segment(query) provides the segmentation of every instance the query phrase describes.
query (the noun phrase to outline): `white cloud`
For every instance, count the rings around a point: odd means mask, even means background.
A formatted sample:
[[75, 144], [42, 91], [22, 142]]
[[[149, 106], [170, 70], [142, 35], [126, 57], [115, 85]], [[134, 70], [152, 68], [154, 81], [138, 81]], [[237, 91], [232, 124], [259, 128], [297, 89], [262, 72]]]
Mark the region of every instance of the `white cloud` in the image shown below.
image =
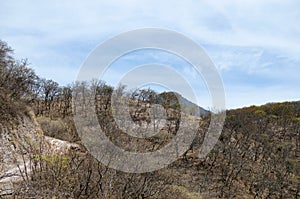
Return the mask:
[[[38, 74], [51, 78], [62, 83], [73, 81], [80, 66], [93, 48], [105, 40], [121, 32], [144, 27], [158, 27], [171, 29], [183, 33], [199, 43], [205, 45], [208, 53], [214, 60], [221, 72], [239, 69], [247, 73], [265, 73], [266, 76], [276, 78], [286, 82], [288, 78], [293, 82], [299, 82], [298, 71], [300, 60], [300, 25], [297, 21], [300, 17], [300, 2], [296, 0], [281, 1], [277, 0], [269, 0], [265, 1], [251, 0], [240, 1], [236, 0], [226, 1], [215, 1], [211, 0], [199, 1], [188, 0], [184, 1], [133, 0], [121, 1], [117, 0], [103, 1], [56, 0], [50, 1], [41, 1], [27, 0], [23, 1], [12, 0], [1, 2], [0, 11], [0, 38], [8, 42], [16, 51], [16, 56], [29, 59]], [[291, 99], [296, 97], [297, 86], [291, 85], [286, 90], [286, 99]], [[240, 105], [246, 100], [240, 97], [238, 102], [233, 102]], [[275, 90], [270, 90], [270, 97], [276, 95]], [[259, 93], [265, 88], [257, 88]], [[191, 74], [191, 70], [186, 72]]]

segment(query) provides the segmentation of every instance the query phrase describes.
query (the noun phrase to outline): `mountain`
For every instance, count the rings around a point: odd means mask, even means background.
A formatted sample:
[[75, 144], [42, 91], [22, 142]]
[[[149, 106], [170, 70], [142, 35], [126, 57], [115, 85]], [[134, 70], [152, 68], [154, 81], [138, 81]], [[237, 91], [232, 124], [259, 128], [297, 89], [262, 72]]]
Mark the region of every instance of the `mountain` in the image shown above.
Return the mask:
[[160, 102], [163, 98], [164, 100], [168, 99], [169, 103], [173, 103], [173, 105], [175, 105], [179, 103], [183, 112], [189, 115], [195, 116], [199, 117], [199, 116], [208, 114], [210, 112], [207, 110], [190, 101], [184, 97], [180, 94], [175, 92], [162, 92], [164, 93], [160, 93], [159, 95], [160, 99], [161, 97]]
[[191, 115], [195, 116], [199, 116], [208, 114], [209, 112], [209, 111], [201, 107], [185, 98], [181, 95], [177, 93], [176, 94], [180, 102], [183, 107], [182, 106], [183, 112], [184, 112]]

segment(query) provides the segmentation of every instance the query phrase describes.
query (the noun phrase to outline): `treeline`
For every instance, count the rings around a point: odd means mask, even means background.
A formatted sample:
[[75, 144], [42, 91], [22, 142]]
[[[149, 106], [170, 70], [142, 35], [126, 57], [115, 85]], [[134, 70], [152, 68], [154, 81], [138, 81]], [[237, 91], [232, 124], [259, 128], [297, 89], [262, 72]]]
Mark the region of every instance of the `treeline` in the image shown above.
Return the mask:
[[[28, 68], [29, 64], [27, 60], [16, 60], [13, 56], [13, 50], [4, 42], [0, 40], [0, 84], [1, 98], [5, 97], [9, 100], [23, 102], [32, 105], [36, 114], [38, 115], [53, 117], [65, 117], [72, 114], [72, 92], [74, 97], [85, 92], [92, 92], [96, 95], [105, 95], [110, 96], [115, 89], [101, 81], [94, 80], [89, 82], [75, 82], [67, 86], [60, 86], [57, 82], [39, 77], [32, 68]], [[150, 89], [145, 89], [132, 92], [130, 95], [132, 100], [143, 101], [149, 103], [158, 103], [170, 108], [179, 108], [179, 102], [176, 96], [171, 93], [166, 93], [158, 94], [154, 91]], [[125, 86], [119, 86], [115, 91], [124, 94]], [[1, 100], [3, 104], [5, 100]]]
[[[55, 81], [49, 80], [44, 79], [37, 76], [33, 69], [29, 68], [29, 64], [26, 59], [22, 60], [18, 60], [13, 57], [13, 50], [4, 42], [0, 40], [0, 83], [1, 107], [3, 112], [8, 112], [6, 116], [13, 115], [18, 112], [20, 112], [19, 108], [14, 106], [18, 104], [22, 104], [21, 107], [23, 107], [31, 103], [35, 103], [40, 100], [44, 100], [44, 109], [48, 110], [54, 100], [55, 99], [62, 96], [71, 95], [68, 88], [60, 87]], [[1, 121], [6, 118], [2, 117]]]
[[4, 42], [0, 40], [0, 107], [1, 105], [0, 114], [0, 126], [2, 131], [4, 127], [5, 128], [9, 128], [14, 125], [19, 123], [24, 114], [28, 113], [26, 100], [27, 102], [34, 98], [34, 90], [36, 90], [37, 82], [38, 78], [34, 71], [28, 67], [28, 60], [16, 60], [13, 56], [13, 50]]
[[[54, 102], [61, 98], [59, 106], [64, 114], [68, 114], [66, 111], [70, 109], [71, 103], [71, 95], [72, 97], [71, 87], [67, 86], [66, 87], [62, 87], [56, 82], [52, 80], [48, 80], [40, 77], [36, 74], [34, 70], [28, 67], [30, 65], [26, 59], [22, 60], [16, 60], [13, 56], [13, 50], [4, 42], [0, 40], [0, 83], [1, 97], [7, 99], [1, 102], [7, 101], [6, 105], [10, 104], [14, 102], [22, 103], [23, 106], [28, 105], [33, 105], [35, 108], [36, 114], [50, 114], [50, 109], [54, 107]], [[16, 110], [12, 107], [6, 108], [2, 106], [2, 111], [9, 111], [12, 113], [20, 110]]]

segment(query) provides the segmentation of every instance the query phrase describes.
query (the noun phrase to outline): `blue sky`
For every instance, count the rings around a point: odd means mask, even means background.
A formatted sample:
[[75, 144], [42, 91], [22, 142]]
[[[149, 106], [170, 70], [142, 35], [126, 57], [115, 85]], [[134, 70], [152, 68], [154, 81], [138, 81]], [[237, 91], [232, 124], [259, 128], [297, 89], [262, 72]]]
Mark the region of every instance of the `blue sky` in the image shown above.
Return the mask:
[[[54, 0], [50, 1], [24, 0], [24, 1], [11, 0], [0, 2], [0, 38], [6, 42], [15, 49], [15, 55], [19, 58], [28, 58], [34, 69], [40, 76], [53, 79], [61, 84], [66, 84], [75, 80], [80, 67], [93, 49], [101, 43], [119, 33], [139, 28], [153, 27], [164, 28], [177, 31], [191, 38], [204, 48], [215, 64], [223, 80], [226, 94], [226, 103], [228, 108], [233, 108], [247, 106], [253, 104], [260, 105], [268, 102], [300, 100], [300, 79], [299, 75], [300, 59], [300, 1], [294, 0], [281, 1], [277, 0], [260, 1], [256, 0], [230, 1], [216, 1], [212, 0], [202, 1], [195, 0], [177, 1], [135, 0], [121, 1], [117, 0], [103, 1], [79, 1], [75, 0], [63, 1]], [[145, 52], [131, 54], [115, 63], [107, 77], [106, 81], [113, 82], [121, 73], [125, 65], [147, 63], [154, 60], [173, 66], [198, 86], [197, 96], [199, 104], [206, 108], [211, 106], [209, 95], [206, 90], [202, 79], [193, 73], [191, 66], [164, 52]]]

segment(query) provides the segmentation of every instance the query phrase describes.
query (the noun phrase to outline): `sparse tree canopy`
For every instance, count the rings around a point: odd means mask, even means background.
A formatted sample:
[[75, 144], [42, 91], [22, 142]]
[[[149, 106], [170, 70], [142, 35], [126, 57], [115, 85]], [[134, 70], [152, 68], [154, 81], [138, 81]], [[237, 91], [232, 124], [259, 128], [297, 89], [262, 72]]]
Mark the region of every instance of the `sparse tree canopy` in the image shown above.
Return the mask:
[[[10, 136], [9, 146], [14, 154], [24, 157], [21, 162], [16, 162], [16, 170], [26, 168], [22, 175], [22, 181], [15, 184], [14, 190], [8, 194], [17, 198], [164, 198], [300, 198], [300, 102], [272, 103], [260, 107], [253, 106], [245, 108], [227, 111], [227, 116], [222, 134], [214, 148], [206, 158], [198, 159], [199, 150], [210, 125], [210, 114], [199, 115], [199, 107], [175, 93], [170, 92], [158, 93], [150, 89], [137, 90], [131, 93], [127, 92], [124, 85], [115, 88], [101, 81], [95, 80], [88, 82], [75, 82], [69, 86], [61, 86], [53, 80], [49, 80], [38, 77], [33, 70], [29, 68], [28, 60], [16, 60], [13, 55], [13, 50], [4, 42], [0, 40], [0, 128], [0, 184], [0, 199], [3, 190], [1, 179], [10, 176], [2, 172], [4, 153], [1, 143], [5, 139], [1, 132], [10, 132], [6, 129], [16, 129], [14, 137]], [[81, 144], [73, 119], [73, 114], [83, 114], [88, 119], [90, 108], [95, 108], [99, 124], [106, 135], [114, 144], [125, 150], [143, 153], [158, 150], [168, 144], [178, 132], [178, 129], [196, 132], [196, 137], [188, 151], [174, 163], [159, 171], [142, 174], [129, 174], [110, 169], [92, 157], [86, 149], [76, 148], [68, 154], [60, 155], [45, 155], [46, 148], [42, 148], [27, 137], [21, 136], [26, 134], [26, 125], [22, 119], [28, 112], [28, 107], [32, 108], [38, 118], [33, 122], [38, 122], [42, 132], [46, 135], [71, 142]], [[127, 134], [124, 129], [131, 131], [132, 127], [120, 117], [118, 125], [113, 115], [113, 95], [118, 99], [129, 98], [129, 114], [136, 127], [142, 127], [159, 130], [155, 136], [144, 139], [134, 137]], [[196, 128], [192, 129], [187, 125], [181, 126], [181, 117], [185, 117], [196, 123]], [[182, 109], [186, 109], [188, 114], [182, 113]], [[126, 115], [121, 108], [120, 115]], [[86, 129], [94, 129], [93, 125]], [[78, 102], [72, 105], [72, 100]], [[156, 115], [164, 111], [165, 114]], [[166, 117], [161, 120], [161, 115]], [[30, 164], [25, 164], [28, 159]], [[151, 120], [155, 121], [152, 125]]]

